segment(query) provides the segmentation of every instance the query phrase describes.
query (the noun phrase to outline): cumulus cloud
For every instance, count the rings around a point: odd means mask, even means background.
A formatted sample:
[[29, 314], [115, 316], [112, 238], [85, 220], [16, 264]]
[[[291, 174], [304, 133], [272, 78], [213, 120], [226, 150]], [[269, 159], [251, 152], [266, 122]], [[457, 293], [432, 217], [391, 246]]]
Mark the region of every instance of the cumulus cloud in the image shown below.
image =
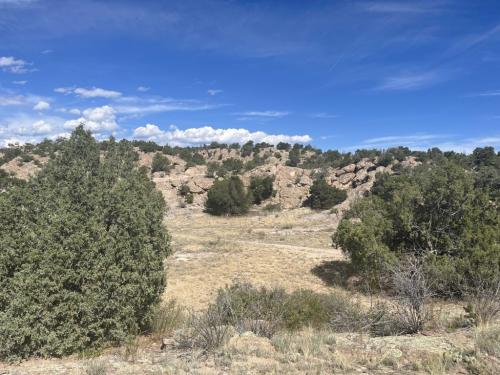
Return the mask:
[[91, 88], [69, 87], [62, 87], [54, 89], [55, 92], [65, 94], [73, 94], [79, 97], [84, 98], [105, 98], [112, 99], [120, 97], [122, 93], [117, 91], [104, 89], [96, 87]]
[[34, 110], [38, 110], [41, 111], [50, 109], [50, 103], [49, 103], [45, 101], [39, 101], [38, 104], [37, 102], [33, 108]]
[[20, 85], [22, 86], [24, 85], [29, 81], [25, 80], [18, 80], [11, 82], [16, 85]]
[[17, 59], [11, 56], [0, 56], [0, 69], [7, 72], [21, 74], [19, 73], [24, 73], [28, 71], [28, 67], [29, 65], [26, 61], [19, 59]]
[[69, 120], [64, 123], [64, 128], [69, 129], [73, 129], [82, 124], [97, 135], [101, 135], [115, 131], [118, 127], [115, 111], [112, 106], [106, 105], [101, 107], [89, 108], [84, 110], [81, 117], [73, 120]]
[[206, 126], [197, 128], [191, 128], [183, 130], [173, 126], [168, 130], [162, 130], [157, 125], [151, 124], [136, 128], [133, 134], [133, 138], [154, 141], [158, 143], [175, 145], [180, 146], [190, 146], [208, 144], [212, 142], [229, 143], [244, 143], [250, 140], [257, 142], [265, 142], [275, 144], [280, 142], [299, 143], [308, 143], [313, 139], [308, 135], [294, 135], [270, 134], [260, 131], [252, 132], [246, 129], [238, 128], [216, 129], [210, 126]]
[[6, 146], [10, 143], [37, 143], [45, 138], [56, 139], [63, 131], [62, 126], [64, 119], [57, 117], [33, 117], [25, 114], [21, 114], [6, 119], [0, 122], [0, 145]]
[[150, 90], [150, 88], [145, 86], [138, 86], [137, 89], [139, 92], [146, 92]]

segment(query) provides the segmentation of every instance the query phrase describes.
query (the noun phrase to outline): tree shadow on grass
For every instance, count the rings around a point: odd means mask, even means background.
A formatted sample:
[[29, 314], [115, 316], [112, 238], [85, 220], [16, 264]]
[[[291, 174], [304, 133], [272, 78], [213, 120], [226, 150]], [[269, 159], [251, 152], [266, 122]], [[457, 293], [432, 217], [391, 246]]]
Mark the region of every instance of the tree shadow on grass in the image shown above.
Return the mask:
[[353, 280], [356, 284], [355, 280], [358, 275], [353, 266], [351, 262], [347, 261], [337, 260], [331, 261], [324, 261], [320, 264], [311, 269], [311, 273], [320, 278], [326, 285], [331, 286], [339, 286], [347, 288], [353, 286]]

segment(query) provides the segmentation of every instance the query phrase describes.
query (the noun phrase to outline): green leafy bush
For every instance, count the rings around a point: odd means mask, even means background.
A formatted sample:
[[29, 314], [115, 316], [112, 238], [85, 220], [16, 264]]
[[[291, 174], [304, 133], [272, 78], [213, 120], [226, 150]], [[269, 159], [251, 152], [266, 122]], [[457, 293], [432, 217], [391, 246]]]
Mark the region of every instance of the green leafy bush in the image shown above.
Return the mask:
[[310, 207], [314, 209], [329, 209], [338, 204], [342, 202], [347, 198], [347, 194], [345, 191], [329, 185], [324, 178], [317, 178], [313, 183], [310, 189], [309, 195], [303, 205]]
[[251, 178], [250, 185], [250, 190], [252, 194], [254, 204], [259, 204], [263, 201], [269, 198], [273, 195], [274, 190], [273, 189], [273, 177], [269, 176], [261, 177], [263, 176], [255, 176]]
[[404, 255], [411, 255], [425, 258], [427, 271], [434, 277], [434, 284], [441, 293], [461, 293], [461, 284], [476, 275], [488, 276], [497, 272], [500, 266], [500, 218], [498, 206], [486, 190], [475, 187], [475, 175], [455, 163], [444, 160], [440, 163], [424, 165], [408, 170], [404, 169], [399, 176], [382, 175], [375, 184], [372, 195], [356, 203], [341, 222], [334, 237], [334, 243], [345, 251], [358, 269], [374, 274], [382, 275], [387, 265], [395, 262]]
[[235, 215], [247, 213], [250, 205], [250, 198], [246, 191], [240, 178], [236, 176], [230, 176], [232, 177], [222, 180], [216, 181], [209, 190], [207, 195], [207, 199], [205, 203], [205, 211], [213, 215]]
[[165, 172], [169, 172], [170, 168], [170, 162], [168, 158], [164, 156], [160, 153], [155, 153], [155, 154], [152, 160], [152, 172], [161, 172], [159, 171]]
[[287, 166], [296, 167], [300, 164], [301, 158], [300, 148], [295, 145], [294, 146], [290, 151], [289, 154], [288, 159], [286, 162], [286, 164]]
[[99, 146], [89, 133], [80, 126], [75, 130], [58, 155], [36, 176], [22, 186], [12, 188], [0, 195], [0, 322], [0, 359], [10, 360], [32, 356], [62, 356], [89, 348], [122, 342], [132, 333], [144, 331], [151, 323], [151, 307], [157, 303], [165, 285], [163, 260], [170, 252], [169, 237], [162, 223], [165, 207], [164, 198], [145, 174], [133, 167], [134, 153], [128, 142], [111, 143], [104, 158], [100, 157]]

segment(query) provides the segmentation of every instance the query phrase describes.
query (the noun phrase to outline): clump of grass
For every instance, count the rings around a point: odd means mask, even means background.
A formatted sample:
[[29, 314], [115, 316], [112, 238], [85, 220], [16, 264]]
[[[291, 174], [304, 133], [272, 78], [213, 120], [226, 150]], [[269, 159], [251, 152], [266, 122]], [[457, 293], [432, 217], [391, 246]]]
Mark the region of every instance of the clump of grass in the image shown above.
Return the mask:
[[175, 299], [163, 303], [157, 306], [154, 311], [151, 329], [152, 334], [155, 339], [162, 339], [172, 334], [175, 329], [179, 328], [185, 318], [185, 313], [184, 308], [178, 305]]
[[101, 361], [94, 360], [89, 362], [88, 363], [85, 369], [85, 374], [88, 375], [106, 375], [107, 373], [107, 366], [105, 362]]
[[495, 357], [500, 358], [500, 326], [484, 325], [477, 328], [475, 332], [474, 337], [476, 352], [479, 354], [483, 353]]
[[178, 336], [177, 341], [180, 347], [188, 349], [192, 349], [196, 348], [201, 349], [206, 352], [211, 352], [216, 350], [226, 342], [229, 336], [229, 327], [224, 321], [224, 314], [219, 305], [210, 305], [206, 312], [199, 314], [192, 313], [188, 320], [184, 328]]
[[123, 359], [126, 361], [132, 362], [136, 362], [138, 356], [139, 348], [139, 337], [137, 336], [129, 336], [126, 340], [124, 344], [123, 353]]

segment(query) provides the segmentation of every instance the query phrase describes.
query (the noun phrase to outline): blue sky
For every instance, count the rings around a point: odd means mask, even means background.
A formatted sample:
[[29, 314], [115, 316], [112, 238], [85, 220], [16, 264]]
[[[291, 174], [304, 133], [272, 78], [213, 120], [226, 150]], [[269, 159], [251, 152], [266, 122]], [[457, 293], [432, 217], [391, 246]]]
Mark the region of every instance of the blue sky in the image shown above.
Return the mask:
[[323, 149], [385, 148], [400, 144], [421, 150], [432, 146], [469, 152], [476, 146], [492, 145], [500, 149], [500, 3], [494, 0], [376, 1], [172, 1], [0, 0], [0, 145], [16, 142], [33, 142], [66, 134], [81, 121], [100, 138], [114, 134], [118, 137], [149, 139], [162, 143], [189, 145], [212, 142], [281, 141], [310, 143]]

